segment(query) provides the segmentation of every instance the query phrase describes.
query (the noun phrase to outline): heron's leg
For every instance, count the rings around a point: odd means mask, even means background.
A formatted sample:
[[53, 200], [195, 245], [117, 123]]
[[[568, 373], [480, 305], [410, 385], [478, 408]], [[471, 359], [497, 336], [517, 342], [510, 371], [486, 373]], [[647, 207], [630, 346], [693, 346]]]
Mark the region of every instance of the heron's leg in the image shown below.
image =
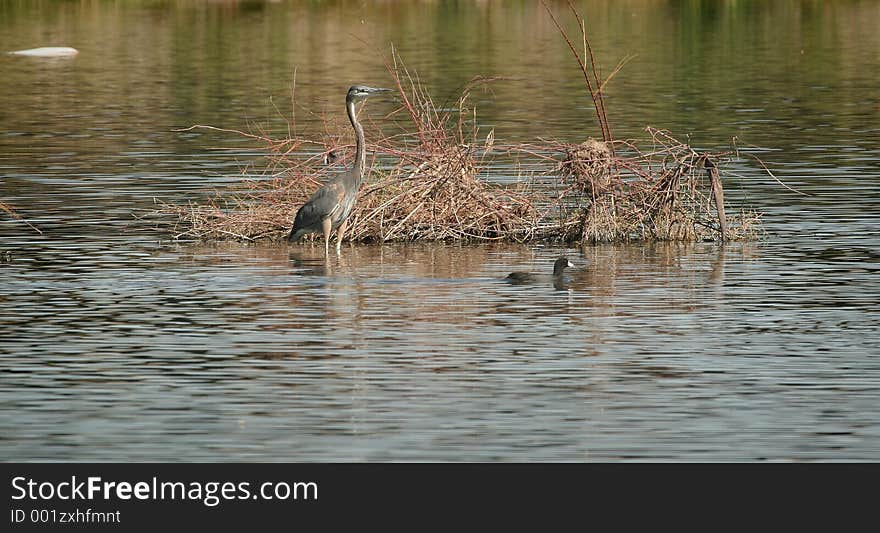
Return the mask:
[[322, 227], [325, 240], [325, 255], [329, 255], [329, 242], [331, 233], [332, 223], [329, 216], [322, 220]]
[[345, 219], [340, 225], [337, 230], [337, 240], [336, 245], [337, 255], [341, 250], [341, 243], [348, 224], [348, 219]]

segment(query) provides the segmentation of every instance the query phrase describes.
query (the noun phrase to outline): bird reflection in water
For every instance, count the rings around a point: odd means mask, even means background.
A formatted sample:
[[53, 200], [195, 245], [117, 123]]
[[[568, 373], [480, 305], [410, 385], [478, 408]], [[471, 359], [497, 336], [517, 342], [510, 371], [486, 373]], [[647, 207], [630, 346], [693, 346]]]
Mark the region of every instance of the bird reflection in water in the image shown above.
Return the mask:
[[290, 253], [290, 262], [293, 268], [294, 275], [311, 276], [333, 276], [333, 265], [328, 255], [321, 256], [317, 255], [296, 254]]

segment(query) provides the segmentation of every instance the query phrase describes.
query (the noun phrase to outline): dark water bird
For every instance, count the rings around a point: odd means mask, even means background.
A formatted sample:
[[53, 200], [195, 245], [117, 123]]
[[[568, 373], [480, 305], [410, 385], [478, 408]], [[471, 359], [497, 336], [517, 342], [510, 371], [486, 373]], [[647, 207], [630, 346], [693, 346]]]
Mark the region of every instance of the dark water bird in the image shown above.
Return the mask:
[[329, 243], [331, 232], [336, 231], [336, 249], [339, 253], [350, 215], [354, 206], [358, 190], [364, 178], [365, 168], [365, 143], [363, 129], [356, 116], [355, 104], [374, 94], [389, 91], [388, 89], [354, 85], [349, 88], [346, 98], [346, 107], [348, 116], [356, 135], [356, 151], [354, 164], [351, 168], [330, 180], [314, 193], [311, 197], [297, 212], [293, 226], [288, 236], [288, 241], [298, 241], [305, 233], [323, 232], [325, 243], [325, 254], [329, 254]]
[[561, 256], [554, 262], [552, 275], [550, 274], [523, 272], [514, 272], [509, 274], [506, 279], [513, 283], [553, 282], [555, 285], [562, 281], [565, 268], [575, 267], [565, 256]]

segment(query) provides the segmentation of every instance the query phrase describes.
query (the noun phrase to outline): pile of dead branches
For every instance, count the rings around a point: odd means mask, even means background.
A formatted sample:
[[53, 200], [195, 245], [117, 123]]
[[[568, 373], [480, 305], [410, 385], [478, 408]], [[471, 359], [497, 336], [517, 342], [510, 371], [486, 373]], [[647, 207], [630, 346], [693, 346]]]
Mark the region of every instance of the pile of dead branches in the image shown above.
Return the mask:
[[[539, 192], [530, 190], [525, 184], [502, 186], [478, 177], [492, 144], [491, 137], [481, 142], [476, 139], [475, 117], [467, 106], [469, 91], [493, 80], [476, 78], [464, 89], [454, 110], [441, 111], [421, 84], [410, 74], [397, 56], [393, 56], [393, 63], [387, 65], [410, 128], [392, 135], [379, 134], [379, 139], [370, 139], [369, 148], [386, 162], [384, 167], [373, 160], [373, 169], [361, 190], [351, 216], [349, 238], [356, 241], [375, 242], [428, 240], [530, 240], [536, 236], [546, 209], [540, 209], [546, 203]], [[270, 171], [254, 179], [245, 179], [235, 187], [201, 203], [184, 205], [162, 204], [161, 211], [177, 218], [171, 231], [176, 239], [185, 238], [203, 240], [234, 238], [248, 240], [283, 237], [290, 229], [296, 210], [321, 183], [348, 164], [352, 156], [352, 142], [339, 141], [346, 138], [331, 131], [346, 131], [342, 126], [326, 127], [322, 140], [310, 140], [303, 137], [277, 140], [261, 135], [245, 134], [264, 142], [267, 148]], [[314, 153], [304, 158], [297, 152], [307, 147]]]
[[[760, 236], [760, 214], [748, 211], [726, 213], [719, 165], [729, 160], [731, 154], [699, 152], [662, 130], [648, 128], [649, 141], [614, 141], [607, 117], [603, 88], [609, 79], [600, 80], [583, 21], [572, 7], [584, 46], [581, 54], [548, 7], [548, 12], [577, 60], [594, 106], [602, 140], [590, 139], [576, 144], [554, 141], [495, 148], [492, 132], [484, 136], [476, 126], [476, 112], [467, 105], [472, 90], [495, 80], [477, 77], [463, 89], [455, 106], [437, 106], [427, 90], [393, 51], [386, 64], [400, 104], [392, 122], [397, 131], [386, 135], [376, 123], [368, 121], [368, 151], [374, 155], [368, 179], [362, 187], [352, 215], [348, 238], [360, 242], [472, 240], [620, 242], [638, 240], [747, 240]], [[295, 123], [288, 138], [274, 139], [267, 135], [239, 132], [264, 144], [268, 162], [265, 170], [208, 200], [185, 205], [162, 203], [157, 213], [176, 239], [280, 239], [289, 232], [296, 211], [324, 181], [350, 163], [353, 143], [347, 123], [325, 120], [323, 138], [310, 138], [296, 131]], [[522, 177], [513, 185], [502, 185], [484, 178], [489, 163], [498, 152], [535, 161], [546, 170]]]
[[649, 127], [650, 145], [642, 149], [634, 141], [617, 141], [612, 144], [591, 139], [579, 144], [560, 143], [550, 147], [552, 153], [565, 154], [555, 169], [560, 179], [557, 216], [565, 221], [560, 239], [565, 241], [614, 242], [645, 240], [694, 241], [715, 240], [752, 240], [761, 236], [760, 213], [744, 210], [732, 213], [725, 208], [721, 179], [718, 165], [731, 157], [731, 153], [696, 152], [688, 145], [677, 140], [668, 132]]

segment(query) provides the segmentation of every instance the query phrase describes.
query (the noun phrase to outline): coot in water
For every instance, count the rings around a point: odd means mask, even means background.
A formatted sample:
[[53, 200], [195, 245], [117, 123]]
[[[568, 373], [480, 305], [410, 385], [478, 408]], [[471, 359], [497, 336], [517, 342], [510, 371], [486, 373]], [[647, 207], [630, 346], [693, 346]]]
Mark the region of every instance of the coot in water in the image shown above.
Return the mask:
[[553, 274], [543, 274], [527, 272], [514, 272], [509, 274], [506, 279], [513, 283], [553, 282], [557, 283], [563, 280], [564, 269], [575, 266], [564, 255], [554, 262], [553, 270]]

